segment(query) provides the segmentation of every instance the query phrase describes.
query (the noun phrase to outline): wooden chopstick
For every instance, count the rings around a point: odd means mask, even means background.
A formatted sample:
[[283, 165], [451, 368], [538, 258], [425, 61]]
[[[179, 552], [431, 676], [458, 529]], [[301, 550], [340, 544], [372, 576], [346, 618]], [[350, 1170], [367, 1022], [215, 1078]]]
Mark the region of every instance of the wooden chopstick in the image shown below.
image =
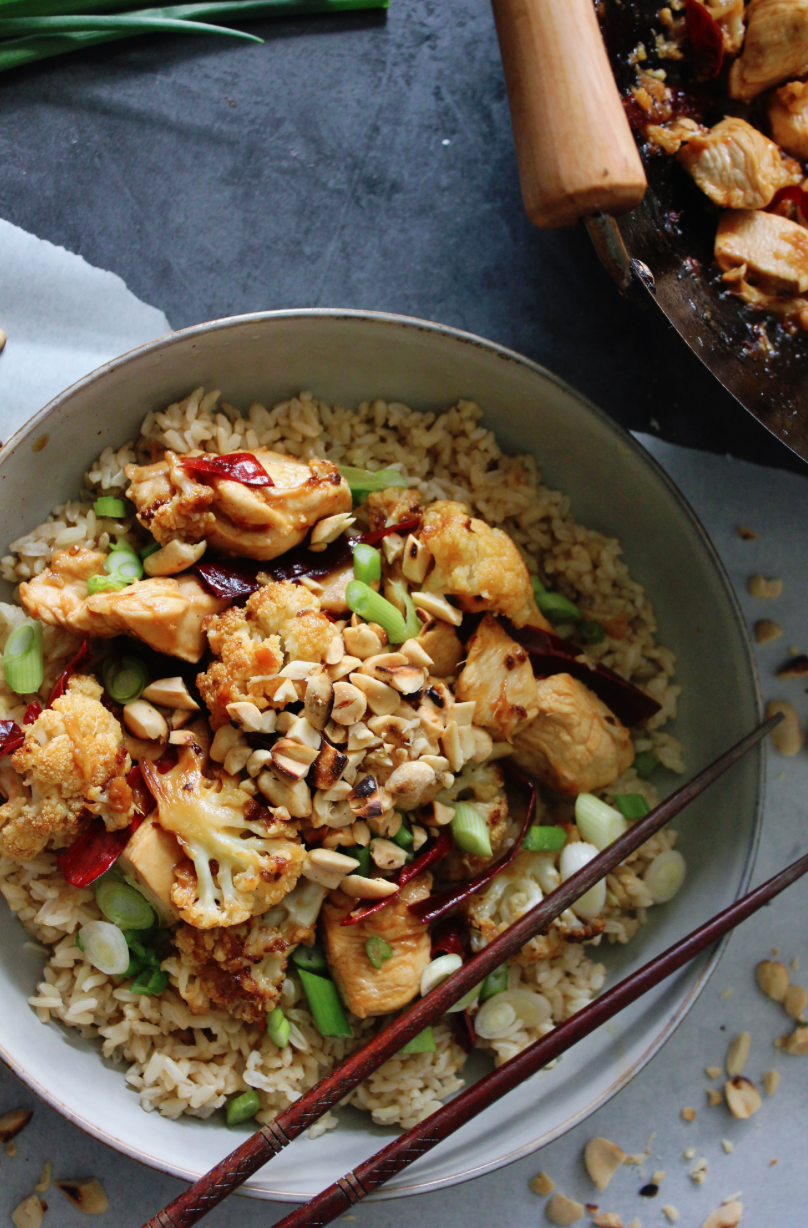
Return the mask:
[[316, 1196], [278, 1222], [274, 1228], [314, 1228], [328, 1223], [379, 1187], [535, 1073], [702, 952], [808, 872], [808, 853], [685, 937], [496, 1070], [487, 1075]]
[[545, 899], [464, 964], [462, 968], [388, 1024], [369, 1043], [346, 1058], [336, 1069], [282, 1112], [272, 1123], [261, 1128], [147, 1222], [144, 1228], [189, 1228], [332, 1108], [411, 1039], [440, 1018], [457, 1001], [535, 936], [545, 931], [558, 916], [681, 811], [768, 734], [783, 717], [770, 717], [661, 803]]

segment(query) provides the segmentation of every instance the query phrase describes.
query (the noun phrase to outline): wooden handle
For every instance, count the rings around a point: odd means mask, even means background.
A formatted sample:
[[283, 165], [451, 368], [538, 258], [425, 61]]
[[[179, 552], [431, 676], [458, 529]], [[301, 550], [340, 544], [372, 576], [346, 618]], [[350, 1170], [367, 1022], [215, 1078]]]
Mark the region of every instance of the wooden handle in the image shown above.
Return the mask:
[[613, 214], [634, 208], [643, 197], [648, 182], [618, 93], [596, 17], [593, 0], [492, 0], [508, 92], [525, 211], [536, 225], [549, 228], [565, 226], [598, 212]]

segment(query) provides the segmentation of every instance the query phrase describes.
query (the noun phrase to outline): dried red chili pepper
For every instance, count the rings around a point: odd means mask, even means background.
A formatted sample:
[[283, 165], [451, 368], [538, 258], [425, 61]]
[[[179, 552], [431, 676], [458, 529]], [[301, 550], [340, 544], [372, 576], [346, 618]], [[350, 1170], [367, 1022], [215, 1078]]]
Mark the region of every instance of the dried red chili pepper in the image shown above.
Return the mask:
[[799, 212], [808, 219], [808, 192], [799, 185], [789, 185], [778, 190], [766, 210], [773, 213], [782, 201], [790, 201], [796, 203]]
[[89, 640], [85, 637], [78, 651], [66, 668], [58, 677], [48, 698], [47, 707], [51, 708], [55, 700], [63, 696], [66, 690], [69, 679], [85, 661], [89, 656]]
[[[447, 915], [475, 893], [484, 889], [516, 856], [535, 815], [537, 796], [537, 786], [516, 766], [506, 761], [503, 765], [508, 774], [529, 791], [529, 798], [521, 830], [513, 846], [504, 856], [469, 880], [454, 885], [409, 905], [409, 910], [419, 921], [429, 924]], [[451, 828], [447, 827], [442, 830], [449, 833]]]
[[446, 918], [436, 927], [432, 934], [431, 959], [434, 959], [443, 954], [456, 954], [465, 959], [470, 943], [468, 930], [466, 926], [456, 918]]
[[217, 477], [233, 481], [246, 486], [255, 488], [275, 486], [274, 481], [254, 455], [246, 452], [236, 452], [220, 456], [207, 454], [183, 457], [182, 467], [192, 476], [200, 478], [204, 482], [206, 477]]
[[447, 856], [453, 847], [450, 827], [443, 827], [436, 839], [411, 862], [400, 870], [396, 879], [397, 892], [378, 901], [363, 910], [351, 912], [341, 922], [341, 926], [354, 925], [380, 910], [397, 898], [399, 891], [410, 881], [428, 867]]
[[75, 842], [58, 855], [57, 864], [67, 882], [78, 887], [87, 887], [103, 875], [118, 859], [132, 835], [155, 807], [156, 803], [146, 784], [139, 766], [135, 765], [127, 775], [127, 782], [132, 790], [136, 816], [128, 827], [111, 832], [107, 830], [102, 818], [96, 816], [87, 828]]
[[462, 1012], [453, 1012], [450, 1017], [455, 1041], [467, 1055], [471, 1053], [476, 1043], [476, 1037], [473, 1022], [467, 1009]]
[[686, 0], [685, 9], [687, 32], [690, 40], [695, 68], [698, 75], [706, 80], [717, 77], [722, 69], [724, 57], [724, 41], [722, 29], [705, 5], [696, 0]]
[[43, 710], [42, 705], [36, 700], [29, 703], [26, 707], [23, 719], [23, 724], [27, 726], [35, 722]]
[[0, 723], [0, 758], [4, 756], [12, 753], [22, 745], [25, 739], [25, 735], [19, 725], [14, 720], [2, 720]]

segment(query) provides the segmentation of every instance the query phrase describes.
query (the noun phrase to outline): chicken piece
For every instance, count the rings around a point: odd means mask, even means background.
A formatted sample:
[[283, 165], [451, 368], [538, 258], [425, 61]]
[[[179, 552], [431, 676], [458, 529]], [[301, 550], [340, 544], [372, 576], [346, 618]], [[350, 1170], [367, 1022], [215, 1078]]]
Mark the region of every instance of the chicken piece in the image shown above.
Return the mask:
[[87, 583], [90, 576], [104, 573], [105, 554], [74, 545], [68, 550], [54, 552], [50, 567], [31, 580], [20, 585], [20, 602], [28, 614], [49, 625], [99, 638], [109, 638], [129, 633], [156, 650], [190, 662], [198, 662], [206, 646], [202, 619], [226, 608], [229, 603], [212, 597], [192, 574], [176, 578], [153, 578], [137, 581], [123, 589], [88, 595]]
[[166, 925], [171, 925], [180, 920], [179, 913], [172, 900], [171, 894], [179, 867], [188, 860], [175, 835], [163, 829], [152, 817], [148, 817], [137, 828], [128, 841], [117, 864], [127, 881], [144, 895]]
[[462, 609], [471, 612], [490, 610], [505, 615], [519, 628], [527, 625], [551, 629], [536, 605], [529, 572], [516, 546], [504, 532], [470, 516], [463, 504], [440, 500], [429, 507], [424, 515], [419, 540], [428, 548], [434, 559], [434, 567], [423, 585], [424, 592], [454, 595]]
[[729, 116], [717, 124], [705, 135], [695, 135], [679, 150], [679, 160], [705, 194], [718, 206], [735, 209], [759, 209], [768, 205], [780, 188], [801, 182], [802, 174], [800, 167], [793, 159], [784, 159], [778, 146], [744, 120]]
[[724, 49], [728, 55], [735, 55], [740, 51], [744, 41], [745, 29], [744, 17], [745, 9], [745, 0], [701, 0], [705, 8], [722, 29]]
[[752, 0], [746, 9], [747, 32], [741, 56], [732, 64], [729, 76], [729, 92], [731, 97], [749, 102], [761, 92], [790, 79], [804, 76], [808, 71], [808, 0]]
[[768, 115], [772, 136], [777, 143], [793, 156], [802, 160], [808, 159], [808, 82], [793, 81], [778, 90], [768, 99]]
[[174, 938], [182, 963], [193, 972], [190, 978], [181, 978], [180, 992], [194, 1015], [206, 1014], [212, 1004], [223, 1008], [233, 1017], [249, 1023], [265, 1023], [267, 1013], [272, 1010], [280, 997], [290, 948], [277, 929], [260, 916], [236, 926], [203, 930], [188, 925], [180, 926]]
[[511, 740], [517, 732], [525, 727], [538, 714], [538, 688], [529, 657], [524, 648], [511, 638], [491, 615], [486, 615], [468, 644], [466, 664], [455, 685], [455, 696], [461, 702], [475, 701], [474, 723], [486, 729], [499, 741]]
[[[429, 896], [433, 876], [427, 871], [412, 879], [388, 905], [366, 921], [343, 927], [340, 923], [357, 902], [336, 891], [324, 904], [322, 911], [326, 952], [329, 968], [343, 1000], [350, 1011], [360, 1019], [387, 1014], [402, 1008], [419, 994], [421, 975], [430, 960], [431, 942], [428, 927], [417, 920], [409, 911], [409, 905]], [[374, 936], [384, 939], [392, 949], [392, 956], [377, 969], [371, 964], [365, 949], [366, 940]]]
[[163, 774], [147, 759], [140, 764], [145, 780], [157, 803], [156, 820], [163, 829], [174, 834], [193, 865], [180, 865], [170, 897], [184, 921], [201, 929], [235, 925], [267, 911], [293, 889], [301, 873], [306, 853], [290, 825], [274, 821], [269, 813], [238, 786], [234, 778], [223, 774], [218, 781], [202, 777], [200, 758], [192, 744], [180, 748], [177, 766]]
[[715, 256], [718, 266], [724, 271], [726, 280], [730, 280], [728, 273], [758, 287], [767, 294], [804, 294], [808, 289], [808, 230], [798, 224], [776, 214], [760, 211], [724, 212], [719, 222], [715, 243]]
[[514, 761], [528, 773], [550, 788], [571, 796], [600, 789], [612, 783], [634, 762], [634, 751], [629, 732], [599, 698], [582, 683], [568, 674], [562, 673], [537, 681], [538, 716], [514, 738]]
[[370, 531], [381, 529], [413, 519], [420, 520], [423, 513], [420, 497], [417, 491], [399, 487], [392, 487], [382, 491], [372, 492], [368, 495], [367, 504]]
[[418, 637], [418, 642], [432, 659], [431, 673], [438, 678], [444, 678], [455, 674], [459, 665], [465, 656], [465, 650], [454, 628], [448, 623], [439, 619], [434, 619], [424, 625]]
[[272, 486], [256, 487], [208, 474], [204, 483], [189, 474], [182, 463], [185, 458], [167, 450], [163, 460], [148, 466], [127, 465], [125, 472], [130, 484], [126, 494], [136, 505], [138, 518], [162, 545], [176, 538], [191, 542], [206, 540], [220, 553], [268, 561], [300, 544], [313, 524], [337, 513], [351, 511], [351, 491], [333, 463], [317, 459], [305, 462], [270, 451], [258, 450], [252, 453], [274, 482]]
[[337, 633], [335, 626], [320, 609], [319, 599], [303, 586], [287, 581], [268, 583], [252, 594], [244, 607], [234, 607], [209, 621], [207, 629], [210, 648], [219, 659], [197, 678], [197, 685], [210, 711], [214, 729], [228, 722], [227, 704], [248, 700], [262, 710], [270, 706], [284, 660], [320, 662]]
[[25, 742], [11, 755], [11, 765], [22, 779], [21, 786], [0, 809], [0, 852], [16, 860], [31, 858], [47, 846], [58, 848], [71, 844], [86, 826], [92, 815], [100, 815], [109, 831], [127, 826], [134, 814], [133, 794], [125, 778], [132, 765], [125, 748], [120, 724], [100, 702], [102, 687], [91, 677], [75, 674], [69, 681], [67, 691], [25, 729]]

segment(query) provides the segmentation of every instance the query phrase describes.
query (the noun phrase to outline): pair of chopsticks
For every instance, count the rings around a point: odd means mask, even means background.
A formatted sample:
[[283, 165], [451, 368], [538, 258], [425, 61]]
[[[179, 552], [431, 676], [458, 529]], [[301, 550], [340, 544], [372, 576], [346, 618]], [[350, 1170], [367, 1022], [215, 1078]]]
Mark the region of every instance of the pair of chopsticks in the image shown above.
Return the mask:
[[[537, 934], [545, 932], [552, 921], [629, 856], [773, 730], [782, 718], [779, 714], [764, 722], [663, 802], [459, 969], [456, 973], [388, 1024], [371, 1042], [348, 1057], [338, 1068], [245, 1142], [152, 1218], [144, 1228], [189, 1228], [281, 1150], [299, 1136], [412, 1039]], [[482, 1079], [301, 1208], [287, 1216], [276, 1228], [296, 1228], [327, 1223], [437, 1144], [507, 1092], [700, 953], [808, 871], [808, 855], [712, 919], [492, 1073]], [[530, 808], [535, 807], [535, 787], [531, 787]]]

